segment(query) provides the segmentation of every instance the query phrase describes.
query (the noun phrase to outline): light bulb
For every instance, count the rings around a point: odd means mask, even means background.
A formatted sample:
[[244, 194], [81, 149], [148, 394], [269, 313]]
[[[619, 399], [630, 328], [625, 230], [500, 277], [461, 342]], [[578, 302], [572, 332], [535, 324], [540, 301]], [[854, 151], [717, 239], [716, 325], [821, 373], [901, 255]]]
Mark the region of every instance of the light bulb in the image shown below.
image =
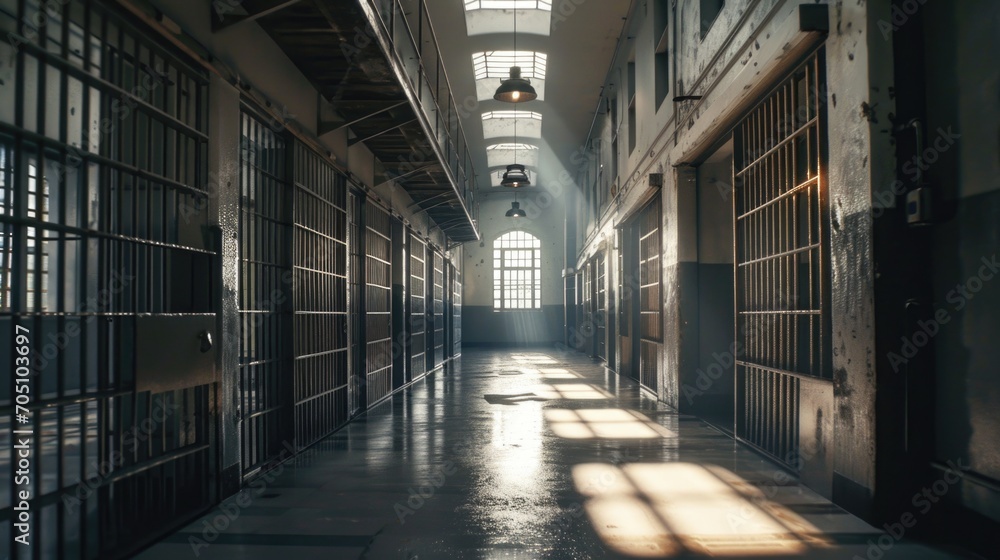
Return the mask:
[[520, 92], [515, 90], [512, 94], [512, 97], [513, 101], [517, 102], [518, 101], [520, 96]]

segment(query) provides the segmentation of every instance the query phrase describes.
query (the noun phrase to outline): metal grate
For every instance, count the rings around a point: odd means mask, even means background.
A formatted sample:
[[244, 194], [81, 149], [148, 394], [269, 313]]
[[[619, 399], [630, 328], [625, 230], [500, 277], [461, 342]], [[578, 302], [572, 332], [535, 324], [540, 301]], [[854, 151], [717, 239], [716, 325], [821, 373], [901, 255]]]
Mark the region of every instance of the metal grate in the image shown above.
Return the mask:
[[823, 225], [827, 214], [822, 182], [823, 138], [819, 92], [823, 92], [821, 58], [814, 55], [771, 93], [734, 131], [735, 218], [736, 336], [744, 353], [737, 363], [737, 433], [741, 437], [785, 462], [798, 444], [798, 398], [800, 377], [830, 377], [826, 280], [827, 245]]
[[605, 252], [600, 252], [594, 258], [594, 297], [595, 312], [594, 312], [596, 347], [596, 356], [603, 360], [607, 360], [607, 342], [606, 338], [607, 330], [607, 320], [606, 277]]
[[240, 215], [239, 227], [240, 275], [239, 311], [241, 319], [240, 386], [240, 412], [243, 476], [252, 477], [278, 457], [291, 433], [289, 400], [285, 395], [291, 388], [291, 381], [284, 373], [288, 368], [291, 327], [287, 319], [292, 303], [291, 242], [291, 190], [286, 182], [286, 144], [284, 139], [247, 111], [243, 111], [241, 120]]
[[639, 273], [640, 277], [639, 318], [640, 343], [639, 356], [639, 379], [641, 384], [655, 391], [658, 385], [659, 357], [662, 340], [661, 301], [660, 291], [661, 271], [661, 237], [660, 233], [661, 211], [659, 196], [644, 208], [639, 218]]
[[582, 276], [583, 283], [582, 298], [582, 316], [581, 333], [585, 345], [584, 350], [589, 356], [593, 353], [593, 345], [594, 341], [593, 324], [594, 319], [593, 306], [593, 266], [592, 261], [588, 261], [583, 267]]
[[445, 298], [444, 257], [439, 251], [433, 251], [433, 328], [434, 332], [433, 339], [433, 368], [440, 365], [444, 362], [445, 326]]
[[[152, 41], [148, 32], [97, 3], [69, 1], [43, 6], [28, 2], [4, 2], [0, 12], [2, 75], [0, 79], [0, 347], [7, 381], [0, 389], [0, 538], [11, 558], [91, 558], [124, 556], [210, 506], [215, 494], [216, 384], [204, 379], [188, 386], [177, 381], [151, 389], [151, 361], [137, 349], [162, 332], [162, 344], [176, 344], [191, 325], [214, 325], [216, 309], [210, 296], [217, 281], [215, 244], [208, 232], [206, 76], [180, 55]], [[15, 422], [14, 379], [15, 327], [28, 328], [32, 347], [28, 423]], [[32, 431], [30, 488], [16, 485], [13, 429]], [[30, 548], [16, 544], [12, 497], [26, 489], [32, 495]], [[30, 25], [41, 10], [47, 25]], [[189, 358], [186, 348], [178, 344], [178, 357]], [[31, 37], [15, 48], [15, 35]]]
[[311, 444], [345, 423], [348, 417], [347, 402], [348, 371], [347, 292], [347, 195], [346, 178], [329, 164], [326, 159], [296, 142], [294, 158], [294, 307], [294, 367], [295, 437], [300, 448]]
[[367, 401], [370, 406], [390, 394], [392, 390], [392, 343], [391, 320], [391, 218], [390, 214], [369, 200], [365, 205], [365, 214], [366, 292], [366, 367]]
[[408, 380], [416, 380], [423, 376], [426, 371], [426, 327], [425, 278], [425, 243], [413, 234], [410, 234], [409, 253], [410, 265], [409, 294], [410, 304], [408, 321], [411, 335], [407, 349], [409, 357], [409, 367]]
[[452, 276], [453, 280], [452, 293], [452, 306], [453, 320], [452, 324], [453, 342], [453, 356], [459, 356], [462, 351], [462, 291], [463, 289], [461, 265], [457, 267], [452, 266]]

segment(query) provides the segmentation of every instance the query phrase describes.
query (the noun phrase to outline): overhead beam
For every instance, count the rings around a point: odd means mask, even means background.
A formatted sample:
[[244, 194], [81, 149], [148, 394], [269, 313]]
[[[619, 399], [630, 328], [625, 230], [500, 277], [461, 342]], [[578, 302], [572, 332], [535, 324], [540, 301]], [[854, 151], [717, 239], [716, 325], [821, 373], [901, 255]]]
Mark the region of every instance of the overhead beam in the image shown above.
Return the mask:
[[[380, 186], [395, 180], [399, 180], [406, 177], [438, 166], [439, 164], [435, 162], [406, 172], [401, 174], [393, 174], [384, 181], [375, 186]], [[391, 173], [391, 170], [385, 169], [385, 173]], [[384, 161], [382, 166], [385, 167]]]
[[215, 32], [237, 24], [252, 21], [276, 12], [302, 1], [300, 0], [255, 0], [249, 2], [245, 0], [213, 0], [211, 4], [211, 29]]
[[319, 135], [323, 135], [361, 122], [386, 112], [404, 105], [408, 105], [408, 101], [405, 100], [394, 103], [365, 115], [346, 122], [320, 122], [318, 128]]
[[389, 125], [378, 132], [374, 133], [362, 138], [360, 137], [348, 140], [348, 146], [352, 146], [358, 143], [362, 143], [407, 125], [416, 122], [417, 118], [411, 118]]

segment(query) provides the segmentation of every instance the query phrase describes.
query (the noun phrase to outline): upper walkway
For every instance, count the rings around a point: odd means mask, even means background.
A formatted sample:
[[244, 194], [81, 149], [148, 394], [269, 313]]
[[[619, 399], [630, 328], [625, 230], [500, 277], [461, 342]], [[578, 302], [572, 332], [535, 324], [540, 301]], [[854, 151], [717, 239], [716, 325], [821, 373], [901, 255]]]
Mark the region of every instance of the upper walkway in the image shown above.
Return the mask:
[[372, 410], [311, 449], [260, 478], [205, 516], [138, 556], [144, 559], [308, 559], [663, 558], [870, 558], [914, 560], [956, 558], [878, 531], [796, 482], [785, 471], [700, 420], [674, 413], [638, 388], [580, 355], [538, 350], [466, 350], [463, 357]]

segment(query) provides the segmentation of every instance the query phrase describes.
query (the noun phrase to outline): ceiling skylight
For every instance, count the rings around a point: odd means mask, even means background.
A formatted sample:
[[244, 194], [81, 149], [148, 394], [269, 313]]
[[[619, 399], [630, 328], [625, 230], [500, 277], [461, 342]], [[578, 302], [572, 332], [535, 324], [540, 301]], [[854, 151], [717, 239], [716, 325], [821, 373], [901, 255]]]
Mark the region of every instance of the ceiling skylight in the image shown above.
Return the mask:
[[515, 14], [517, 19], [516, 28], [518, 34], [549, 36], [552, 22], [552, 3], [547, 1], [525, 0], [466, 0], [466, 13], [467, 35], [472, 36], [490, 34], [513, 33]]
[[501, 80], [509, 78], [511, 66], [520, 66], [522, 77], [529, 79], [538, 94], [538, 100], [544, 100], [544, 83], [547, 57], [545, 53], [530, 51], [489, 51], [472, 54], [472, 58], [477, 88], [477, 96], [480, 101], [491, 100]]
[[523, 143], [499, 143], [487, 147], [487, 163], [489, 168], [499, 168], [504, 167], [510, 164], [517, 163], [530, 167], [537, 168], [539, 157], [539, 147], [534, 145]]
[[519, 66], [522, 71], [522, 77], [531, 79], [534, 86], [534, 80], [544, 80], [545, 76], [546, 62], [547, 57], [545, 53], [530, 51], [488, 51], [473, 54], [473, 62], [476, 79], [491, 78], [506, 79], [509, 75], [510, 66]]
[[521, 138], [541, 138], [542, 114], [531, 111], [525, 111], [505, 110], [503, 111], [489, 111], [482, 114], [482, 121], [484, 138], [516, 137]]
[[542, 115], [536, 112], [530, 111], [507, 110], [505, 111], [490, 111], [483, 113], [482, 118], [484, 121], [494, 119], [506, 119], [510, 118], [542, 120]]
[[552, 2], [548, 0], [465, 0], [465, 7], [466, 11], [482, 10], [507, 10], [511, 9], [526, 10], [535, 9], [540, 10], [551, 11], [552, 7]]

